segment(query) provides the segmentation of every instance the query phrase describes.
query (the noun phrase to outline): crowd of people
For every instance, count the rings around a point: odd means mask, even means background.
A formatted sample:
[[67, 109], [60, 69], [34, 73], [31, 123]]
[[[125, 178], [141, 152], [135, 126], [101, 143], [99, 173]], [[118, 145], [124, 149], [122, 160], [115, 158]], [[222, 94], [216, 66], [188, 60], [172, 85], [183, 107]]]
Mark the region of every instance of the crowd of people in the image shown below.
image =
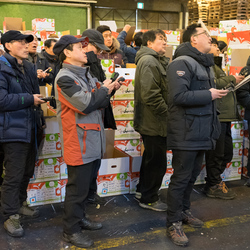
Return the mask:
[[[60, 38], [52, 37], [45, 41], [43, 50], [37, 54], [38, 38], [32, 31], [21, 32], [12, 30], [2, 35], [1, 42], [5, 50], [0, 57], [0, 126], [1, 204], [3, 212], [5, 230], [11, 237], [23, 237], [24, 230], [20, 222], [20, 216], [39, 217], [39, 210], [28, 206], [26, 201], [29, 179], [33, 176], [35, 163], [38, 156], [37, 150], [40, 144], [45, 123], [40, 104], [44, 103], [38, 87], [51, 83], [56, 102], [50, 104], [57, 109], [57, 115], [60, 131], [63, 156], [68, 169], [68, 180], [64, 205], [63, 226], [63, 239], [78, 247], [91, 247], [93, 243], [84, 230], [97, 230], [102, 228], [102, 224], [89, 219], [85, 212], [86, 204], [100, 202], [101, 198], [97, 194], [97, 186], [96, 181], [102, 158], [105, 151], [105, 128], [117, 129], [109, 99], [122, 84], [120, 78], [115, 80], [107, 79], [100, 63], [100, 59], [112, 59], [117, 67], [126, 67], [126, 63], [136, 63], [134, 101], [134, 129], [140, 133], [144, 146], [139, 181], [135, 195], [140, 207], [160, 212], [166, 211], [167, 215], [166, 223], [168, 235], [175, 245], [185, 246], [189, 243], [182, 227], [182, 222], [192, 227], [203, 227], [203, 222], [192, 215], [190, 197], [195, 181], [201, 170], [202, 162], [205, 156], [207, 174], [204, 192], [209, 198], [234, 199], [236, 194], [221, 180], [221, 175], [232, 158], [233, 152], [231, 129], [231, 122], [239, 119], [236, 106], [238, 100], [246, 109], [245, 119], [250, 123], [250, 84], [246, 84], [236, 92], [230, 92], [224, 88], [230, 84], [236, 85], [244, 79], [244, 75], [227, 76], [221, 68], [221, 61], [219, 45], [225, 50], [224, 44], [219, 44], [216, 39], [212, 39], [205, 29], [198, 24], [192, 24], [185, 29], [182, 36], [183, 43], [176, 49], [172, 63], [165, 55], [167, 44], [165, 32], [159, 29], [135, 33], [133, 46], [126, 46], [125, 39], [131, 25], [126, 25], [116, 39], [112, 36], [111, 29], [105, 25], [85, 30], [80, 37], [65, 35]], [[160, 200], [159, 191], [167, 165], [166, 152], [167, 148], [173, 152], [172, 166], [174, 170], [167, 194], [167, 204]], [[3, 165], [6, 173], [2, 179]], [[250, 160], [248, 166], [248, 173], [250, 177]], [[246, 184], [250, 186], [250, 178]]]

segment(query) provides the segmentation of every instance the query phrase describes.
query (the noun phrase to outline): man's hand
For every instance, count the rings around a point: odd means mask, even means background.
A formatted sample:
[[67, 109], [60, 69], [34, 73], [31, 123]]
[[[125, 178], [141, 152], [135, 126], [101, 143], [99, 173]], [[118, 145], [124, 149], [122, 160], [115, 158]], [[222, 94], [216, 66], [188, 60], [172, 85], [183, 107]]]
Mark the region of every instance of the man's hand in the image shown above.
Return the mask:
[[121, 78], [115, 79], [117, 80], [113, 82], [115, 83], [114, 89], [117, 90], [121, 87], [123, 82], [118, 79], [122, 79], [124, 77], [119, 77]]
[[129, 24], [126, 24], [123, 29], [123, 32], [124, 30], [127, 34], [128, 32], [131, 27]]
[[105, 79], [107, 80], [103, 81], [103, 85], [108, 88], [109, 92], [108, 90], [108, 94], [112, 94], [111, 93], [113, 90], [115, 86], [115, 82], [117, 81], [112, 82], [112, 80], [110, 79]]
[[229, 92], [228, 90], [220, 90], [213, 88], [209, 89], [210, 93], [211, 91], [212, 100], [214, 100], [218, 98], [221, 98], [227, 95]]
[[47, 73], [44, 71], [40, 69], [38, 69], [37, 72], [37, 76], [39, 79], [47, 77], [49, 74], [50, 73]]
[[236, 80], [236, 84], [240, 83], [245, 77], [246, 76], [238, 75], [234, 75], [234, 76]]
[[40, 104], [42, 104], [46, 102], [40, 99], [41, 97], [42, 99], [42, 95], [38, 94], [35, 94], [33, 95], [34, 99], [34, 105], [37, 106]]

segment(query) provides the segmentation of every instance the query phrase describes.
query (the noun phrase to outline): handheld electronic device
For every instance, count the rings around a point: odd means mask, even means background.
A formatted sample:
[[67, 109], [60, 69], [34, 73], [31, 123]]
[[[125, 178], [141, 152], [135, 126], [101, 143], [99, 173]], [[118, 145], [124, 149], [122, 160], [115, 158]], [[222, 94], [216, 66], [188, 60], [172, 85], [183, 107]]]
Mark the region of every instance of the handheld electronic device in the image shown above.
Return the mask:
[[56, 98], [54, 96], [51, 96], [47, 97], [43, 97], [40, 99], [46, 102], [54, 100]]

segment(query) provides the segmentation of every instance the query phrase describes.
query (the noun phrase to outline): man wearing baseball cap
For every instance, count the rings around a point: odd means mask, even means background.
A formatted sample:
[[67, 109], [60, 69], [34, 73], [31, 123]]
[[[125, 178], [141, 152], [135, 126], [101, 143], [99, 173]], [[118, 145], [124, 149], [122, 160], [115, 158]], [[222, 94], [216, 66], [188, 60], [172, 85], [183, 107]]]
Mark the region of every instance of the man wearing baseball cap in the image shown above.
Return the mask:
[[101, 158], [105, 150], [105, 141], [104, 128], [102, 118], [103, 114], [103, 110], [109, 103], [110, 95], [114, 87], [115, 83], [111, 83], [111, 80], [105, 80], [103, 83], [92, 77], [89, 72], [89, 68], [84, 65], [87, 63], [87, 57], [82, 47], [88, 46], [88, 37], [77, 38], [70, 35], [65, 35], [54, 45], [53, 52], [59, 56], [62, 66], [55, 80], [55, 96], [57, 104], [57, 115], [59, 124], [63, 155], [65, 161], [68, 169], [68, 182], [66, 188], [66, 192], [64, 205], [63, 228], [63, 237], [65, 241], [70, 242], [74, 245], [82, 248], [91, 246], [94, 242], [85, 234], [84, 230], [96, 230], [101, 228], [103, 224], [92, 221], [85, 216], [85, 205], [89, 191], [90, 184], [95, 176], [96, 171], [99, 167], [101, 163]]
[[[90, 39], [88, 45], [83, 49], [86, 53], [88, 62], [87, 62], [86, 66], [89, 66], [91, 75], [96, 78], [99, 80], [97, 81], [103, 82], [106, 78], [105, 74], [102, 68], [100, 59], [96, 56], [103, 50], [106, 51], [110, 51], [110, 50], [104, 43], [104, 39], [101, 33], [98, 31], [94, 29], [87, 29], [82, 33], [82, 37], [86, 36]], [[98, 172], [98, 168], [95, 174], [96, 178], [94, 178], [92, 183], [91, 183], [89, 192], [88, 197], [88, 202], [94, 204], [102, 204], [106, 201], [104, 199], [99, 197], [97, 193], [97, 183], [96, 181]], [[107, 107], [104, 110], [104, 128], [107, 128], [116, 129], [116, 125], [112, 109], [110, 102]], [[119, 86], [115, 86], [115, 90], [116, 89], [120, 87], [120, 84]], [[114, 94], [114, 90], [113, 93], [111, 94]]]
[[24, 235], [24, 231], [20, 223], [20, 219], [19, 215], [27, 215], [33, 217], [39, 216], [39, 211], [29, 208], [26, 201], [27, 197], [27, 187], [30, 179], [33, 175], [36, 157], [36, 153], [37, 130], [42, 131], [42, 114], [39, 105], [45, 102], [40, 99], [39, 86], [37, 81], [35, 69], [32, 64], [25, 60], [28, 56], [28, 43], [33, 40], [33, 35], [22, 35], [19, 31], [11, 30], [2, 35], [1, 41], [6, 52], [0, 59], [0, 140], [4, 153], [4, 159], [5, 175], [1, 190], [1, 202], [4, 218], [4, 228], [10, 236], [16, 237], [20, 237]]

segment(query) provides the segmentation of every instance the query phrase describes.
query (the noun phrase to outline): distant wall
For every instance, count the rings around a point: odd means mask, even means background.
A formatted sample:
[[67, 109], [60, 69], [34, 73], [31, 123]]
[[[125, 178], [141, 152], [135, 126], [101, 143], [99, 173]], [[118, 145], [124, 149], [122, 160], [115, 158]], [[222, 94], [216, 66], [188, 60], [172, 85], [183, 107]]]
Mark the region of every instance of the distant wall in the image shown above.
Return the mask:
[[61, 31], [70, 30], [71, 35], [77, 35], [77, 29], [80, 29], [82, 33], [87, 27], [87, 8], [74, 7], [60, 6], [53, 6], [25, 4], [5, 3], [0, 3], [0, 30], [4, 29], [3, 28], [3, 23], [4, 17], [15, 17], [22, 18], [26, 25], [26, 30], [31, 30], [32, 26], [32, 19], [39, 18], [46, 18], [55, 19], [55, 31]]

